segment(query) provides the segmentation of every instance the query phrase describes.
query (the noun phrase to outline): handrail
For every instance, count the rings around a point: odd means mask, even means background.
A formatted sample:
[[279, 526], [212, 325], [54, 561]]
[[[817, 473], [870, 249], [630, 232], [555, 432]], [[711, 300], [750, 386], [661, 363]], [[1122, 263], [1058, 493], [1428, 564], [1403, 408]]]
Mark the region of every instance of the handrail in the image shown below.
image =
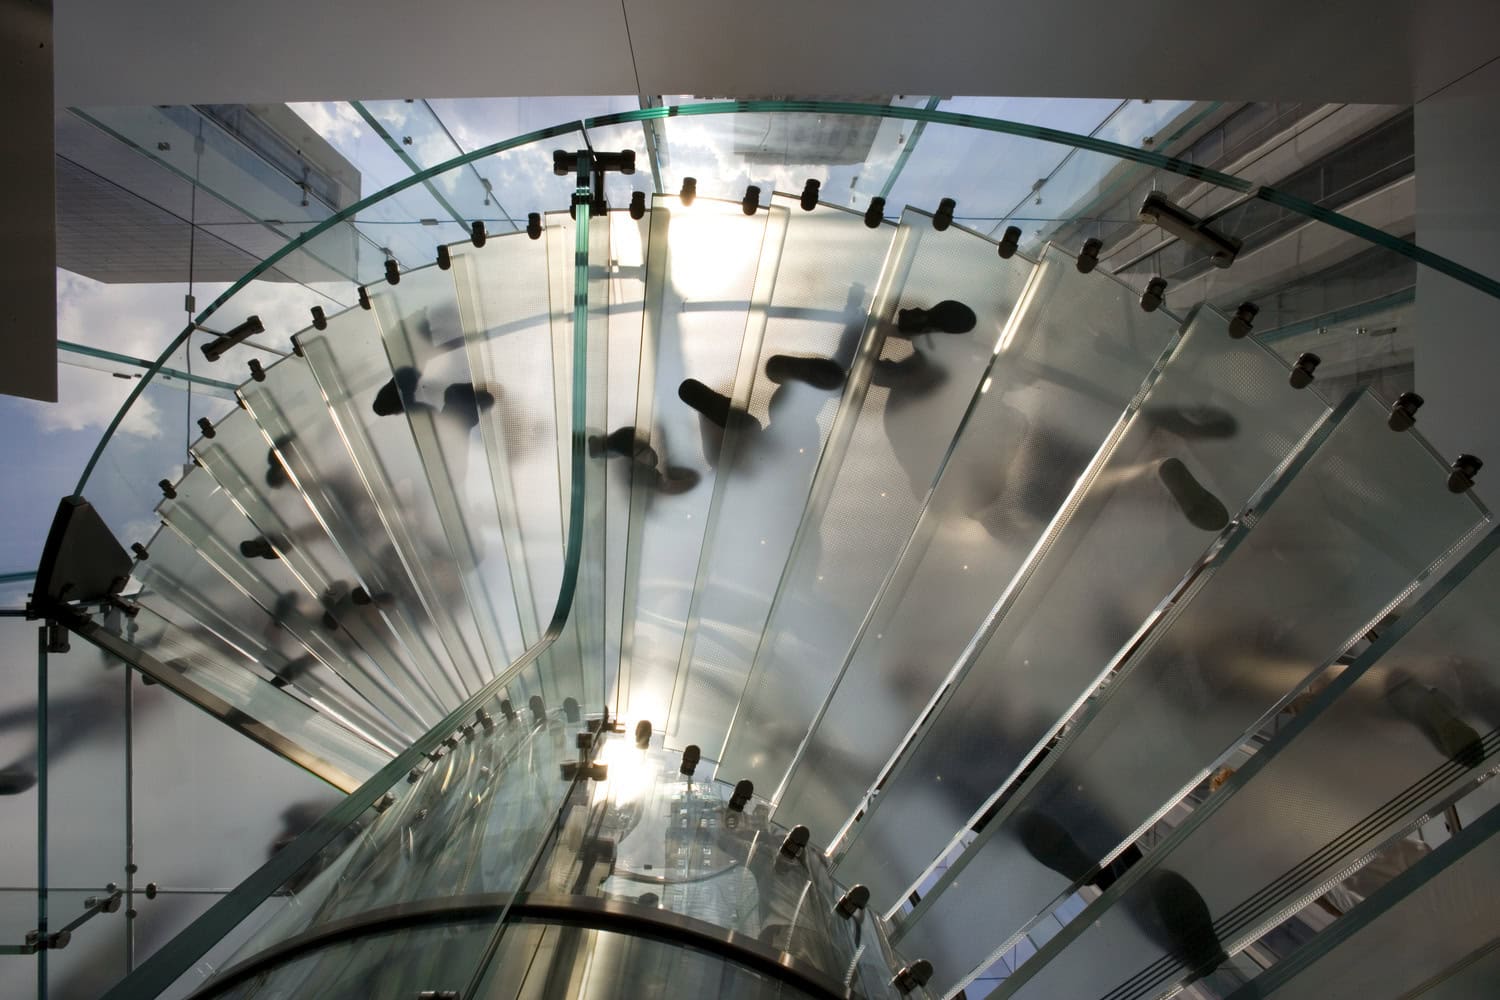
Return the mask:
[[671, 118], [746, 113], [802, 113], [884, 118], [953, 126], [1035, 139], [1108, 155], [1232, 190], [1286, 209], [1402, 255], [1495, 298], [1500, 298], [1500, 281], [1381, 230], [1279, 190], [1158, 153], [1093, 137], [1046, 127], [933, 109], [825, 101], [724, 101], [626, 111], [561, 123], [488, 145], [423, 169], [334, 213], [258, 263], [203, 310], [172, 341], [138, 381], [106, 429], [84, 469], [75, 492], [81, 494], [109, 441], [147, 383], [194, 331], [246, 285], [313, 240], [387, 198], [448, 171], [494, 155], [552, 137], [594, 128]]

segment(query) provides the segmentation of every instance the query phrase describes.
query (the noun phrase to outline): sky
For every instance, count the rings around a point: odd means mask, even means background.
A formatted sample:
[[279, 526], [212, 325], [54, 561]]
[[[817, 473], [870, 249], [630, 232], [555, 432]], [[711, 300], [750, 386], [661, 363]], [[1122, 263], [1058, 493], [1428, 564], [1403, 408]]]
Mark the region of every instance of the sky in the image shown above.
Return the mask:
[[[824, 200], [860, 209], [886, 184], [903, 153], [907, 160], [889, 196], [888, 215], [897, 215], [904, 198], [930, 210], [941, 196], [958, 198], [958, 217], [994, 225], [1069, 156], [1067, 147], [935, 125], [918, 136], [911, 122], [882, 120], [864, 162], [853, 164], [805, 163], [788, 147], [779, 163], [743, 155], [765, 137], [792, 135], [765, 116], [672, 118], [656, 125], [665, 191], [676, 192], [683, 176], [698, 176], [702, 194], [739, 198], [748, 184], [796, 194], [809, 177], [822, 181]], [[306, 103], [290, 107], [361, 171], [363, 196], [458, 154], [553, 124], [637, 108], [634, 96]], [[127, 377], [71, 364], [59, 364], [59, 402], [50, 404], [0, 396], [0, 459], [10, 471], [6, 522], [0, 532], [0, 574], [33, 569], [58, 499], [72, 492], [90, 452], [133, 385], [130, 368], [108, 365]], [[437, 242], [463, 239], [466, 219], [483, 218], [495, 233], [523, 225], [526, 213], [564, 208], [571, 182], [551, 171], [551, 149], [581, 147], [585, 137], [577, 132], [487, 158], [411, 189], [359, 216], [359, 227], [378, 247], [388, 247], [406, 267], [431, 260]], [[124, 420], [87, 494], [126, 541], [146, 541], [155, 524], [156, 479], [178, 476], [199, 415], [218, 417], [233, 402], [200, 389], [190, 393], [163, 385], [150, 386]], [[107, 284], [61, 270], [57, 271], [59, 339], [153, 359], [184, 326], [187, 283]], [[1187, 105], [1178, 102], [1122, 103], [1117, 101], [950, 98], [939, 109], [1040, 124], [1139, 145]], [[266, 325], [265, 345], [285, 351], [291, 334], [306, 325], [309, 306], [351, 300], [351, 288], [254, 281], [209, 324], [224, 330], [254, 312]], [[642, 126], [635, 123], [590, 131], [595, 149], [635, 148], [640, 168], [635, 177], [611, 177], [610, 199], [617, 204], [652, 185]], [[195, 335], [193, 351], [177, 353], [174, 366], [237, 383], [249, 354], [244, 348], [211, 367], [196, 350], [204, 335]], [[1053, 184], [1084, 188], [1099, 170], [1076, 157]], [[1028, 214], [1042, 220], [1069, 204], [1067, 190]], [[198, 283], [193, 288], [200, 309], [228, 286]], [[920, 106], [926, 99], [906, 96], [893, 103]], [[370, 122], [372, 118], [391, 136], [389, 143]], [[691, 100], [668, 96], [667, 105]]]

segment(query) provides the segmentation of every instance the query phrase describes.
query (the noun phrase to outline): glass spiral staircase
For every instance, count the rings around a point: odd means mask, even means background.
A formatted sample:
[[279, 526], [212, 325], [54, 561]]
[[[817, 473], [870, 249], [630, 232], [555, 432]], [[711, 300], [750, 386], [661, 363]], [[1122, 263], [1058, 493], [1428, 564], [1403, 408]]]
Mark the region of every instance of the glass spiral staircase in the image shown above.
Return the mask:
[[[251, 365], [228, 412], [204, 418], [185, 473], [161, 480], [155, 532], [100, 594], [67, 592], [62, 568], [38, 578], [44, 614], [349, 795], [123, 982], [110, 996], [951, 996], [1001, 968], [1000, 997], [1312, 996], [1351, 962], [1381, 983], [1478, 982], [1494, 972], [1493, 890], [1500, 882], [1491, 811], [1269, 970], [1245, 961], [1244, 950], [1389, 844], [1476, 787], [1500, 751], [1500, 634], [1489, 611], [1500, 583], [1491, 515], [1470, 492], [1477, 460], [1436, 454], [1413, 425], [1420, 399], [1324, 392], [1312, 354], [1283, 358], [1267, 331], [1290, 325], [1296, 302], [1255, 300], [1277, 277], [1234, 233], [1267, 204], [1298, 215], [1308, 261], [1334, 236], [1492, 292], [1485, 279], [1357, 222], [1159, 155], [1039, 129], [884, 106], [743, 104], [661, 109], [545, 130], [422, 172], [412, 181], [440, 188], [476, 161], [556, 165], [557, 206], [512, 232], [448, 233], [425, 266], [359, 262], [356, 306], [311, 318], [284, 359]], [[773, 114], [905, 118], [977, 137], [953, 178], [984, 170], [989, 142], [1074, 146], [1080, 207], [1145, 187], [1142, 228], [1182, 245], [1190, 279], [1169, 285], [1133, 270], [1091, 235], [1121, 221], [1090, 214], [987, 234], [960, 223], [939, 187], [856, 211], [823, 202], [819, 187], [744, 186], [739, 164], [692, 179], [632, 172], [623, 130], [702, 115], [729, 121]], [[78, 494], [142, 497], [165, 470], [111, 463], [107, 436]], [[308, 231], [279, 255], [333, 261], [349, 220], [399, 196], [393, 188]], [[223, 370], [235, 364], [236, 286], [196, 321], [222, 331]], [[1378, 944], [1421, 926], [1436, 942], [1417, 956]], [[1195, 214], [1161, 198], [1199, 184]], [[88, 518], [78, 499], [58, 522]]]

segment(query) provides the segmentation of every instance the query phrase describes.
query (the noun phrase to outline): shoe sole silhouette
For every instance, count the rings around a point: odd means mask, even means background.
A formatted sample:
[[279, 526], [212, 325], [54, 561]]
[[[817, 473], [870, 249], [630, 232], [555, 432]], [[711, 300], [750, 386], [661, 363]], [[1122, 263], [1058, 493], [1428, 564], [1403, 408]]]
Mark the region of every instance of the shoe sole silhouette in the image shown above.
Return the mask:
[[1163, 461], [1158, 467], [1158, 476], [1180, 510], [1193, 526], [1205, 531], [1219, 531], [1229, 523], [1229, 514], [1222, 502], [1198, 482], [1183, 462], [1175, 457]]

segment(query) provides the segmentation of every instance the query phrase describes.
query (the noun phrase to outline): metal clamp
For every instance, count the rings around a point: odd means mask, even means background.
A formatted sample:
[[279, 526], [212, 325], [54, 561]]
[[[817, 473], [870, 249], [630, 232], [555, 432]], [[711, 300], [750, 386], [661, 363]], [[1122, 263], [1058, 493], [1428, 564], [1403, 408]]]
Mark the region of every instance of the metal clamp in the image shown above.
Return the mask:
[[1466, 492], [1474, 486], [1474, 478], [1483, 465], [1483, 461], [1471, 454], [1465, 453], [1458, 456], [1450, 467], [1450, 474], [1447, 481], [1447, 485], [1450, 492], [1458, 494]]
[[799, 201], [800, 207], [805, 211], [811, 212], [816, 208], [820, 197], [821, 181], [809, 178], [806, 182]]
[[922, 987], [930, 980], [933, 973], [932, 963], [925, 959], [921, 959], [901, 968], [891, 981], [891, 986], [904, 995], [909, 994]]
[[1311, 352], [1302, 352], [1296, 360], [1289, 375], [1289, 384], [1296, 389], [1303, 389], [1312, 383], [1316, 369], [1321, 362], [1320, 356]]
[[867, 228], [872, 229], [878, 228], [884, 220], [885, 198], [876, 196], [871, 199], [864, 215], [864, 223]]
[[998, 254], [1001, 259], [1009, 259], [1014, 256], [1018, 249], [1020, 238], [1022, 234], [1020, 227], [1013, 225], [1008, 227], [1004, 232], [998, 246]]
[[1416, 411], [1426, 402], [1421, 396], [1413, 392], [1404, 392], [1398, 396], [1397, 400], [1391, 406], [1387, 422], [1390, 429], [1399, 432], [1403, 432], [1414, 426]]
[[1079, 253], [1076, 263], [1077, 271], [1082, 274], [1089, 274], [1097, 267], [1099, 253], [1102, 248], [1102, 240], [1095, 238], [1090, 238], [1085, 241]]
[[940, 232], [946, 231], [952, 224], [957, 201], [952, 198], [942, 198], [939, 203], [938, 207], [932, 218], [932, 225], [934, 230]]

